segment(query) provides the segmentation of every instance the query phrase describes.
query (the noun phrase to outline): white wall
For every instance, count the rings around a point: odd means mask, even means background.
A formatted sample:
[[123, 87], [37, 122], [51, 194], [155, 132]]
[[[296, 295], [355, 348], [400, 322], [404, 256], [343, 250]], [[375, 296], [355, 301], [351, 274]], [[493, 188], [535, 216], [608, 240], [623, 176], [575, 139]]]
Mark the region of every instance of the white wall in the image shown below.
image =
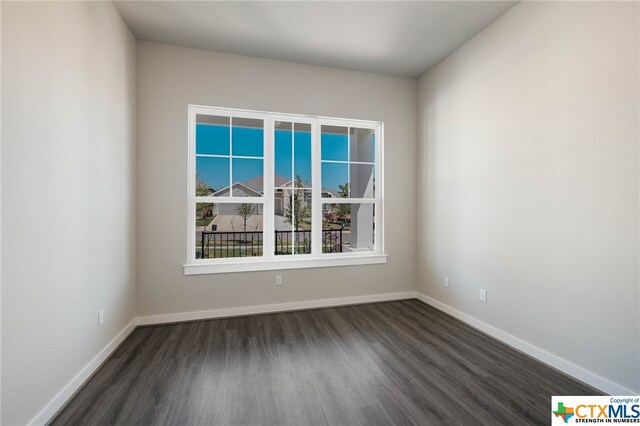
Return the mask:
[[[419, 92], [419, 142], [418, 269], [419, 291], [637, 393], [640, 389], [639, 222], [639, 3], [596, 3], [524, 2], [517, 5], [421, 78]], [[488, 289], [488, 304], [479, 303], [479, 288]], [[445, 275], [452, 280], [448, 290], [441, 285]]]
[[[28, 423], [135, 315], [135, 197], [135, 126], [135, 40], [110, 2], [40, 3], [2, 1], [2, 312], [2, 425], [15, 425]], [[98, 329], [98, 309], [105, 309], [106, 323]]]
[[[417, 80], [274, 61], [139, 41], [137, 70], [138, 149], [137, 153], [138, 191], [137, 266], [138, 299], [137, 309], [140, 316], [339, 297], [415, 290], [415, 259], [416, 184], [415, 180], [417, 127], [416, 120]], [[182, 266], [186, 262], [187, 182], [187, 106], [193, 104], [384, 121], [385, 127], [386, 248], [390, 256], [387, 264], [368, 266], [192, 276], [184, 277]], [[275, 288], [275, 276], [279, 273], [283, 274], [284, 286]]]

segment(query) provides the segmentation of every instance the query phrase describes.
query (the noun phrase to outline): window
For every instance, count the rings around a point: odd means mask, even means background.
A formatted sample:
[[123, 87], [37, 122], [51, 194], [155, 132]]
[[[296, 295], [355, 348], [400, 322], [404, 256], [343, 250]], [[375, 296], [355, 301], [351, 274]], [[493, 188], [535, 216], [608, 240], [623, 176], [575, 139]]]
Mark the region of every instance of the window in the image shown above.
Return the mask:
[[372, 122], [194, 106], [189, 106], [188, 261], [184, 268], [190, 274], [380, 263], [386, 262], [383, 248], [381, 147], [383, 126], [381, 122]]

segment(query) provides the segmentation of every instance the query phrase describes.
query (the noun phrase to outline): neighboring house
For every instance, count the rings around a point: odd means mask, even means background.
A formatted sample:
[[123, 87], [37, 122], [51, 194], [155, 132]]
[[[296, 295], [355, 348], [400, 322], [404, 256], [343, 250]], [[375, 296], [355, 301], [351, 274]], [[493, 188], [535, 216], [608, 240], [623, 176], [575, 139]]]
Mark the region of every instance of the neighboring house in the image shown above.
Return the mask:
[[[262, 193], [255, 190], [250, 187], [245, 183], [238, 182], [229, 187], [227, 187], [213, 193], [213, 197], [218, 197], [229, 196], [230, 190], [234, 197], [261, 197]], [[237, 204], [224, 204], [220, 203], [214, 205], [213, 215], [235, 215]], [[260, 204], [256, 213], [261, 216], [262, 212], [262, 205]]]
[[[213, 193], [214, 197], [228, 196], [231, 190], [234, 197], [261, 197], [264, 192], [264, 180], [263, 176], [259, 176], [246, 181], [234, 183], [231, 187], [227, 187], [219, 190]], [[291, 189], [293, 181], [282, 176], [276, 174], [274, 183], [276, 188], [275, 191], [275, 216], [284, 216], [291, 198]], [[217, 215], [234, 215], [236, 204], [217, 204], [213, 213]], [[335, 198], [340, 195], [323, 187], [321, 195], [324, 198]], [[261, 205], [257, 214], [262, 214]]]
[[230, 188], [234, 197], [262, 197], [262, 191], [257, 190], [253, 188], [247, 184], [249, 181], [246, 182], [237, 182], [233, 184], [231, 188], [230, 187], [226, 187], [215, 192], [213, 194], [214, 197], [229, 196]]
[[[289, 204], [291, 200], [291, 194], [293, 183], [292, 179], [280, 185], [279, 184], [280, 188], [275, 188], [274, 201], [274, 209], [275, 215], [280, 216], [284, 216]], [[321, 192], [321, 198], [333, 198], [338, 197], [338, 195], [327, 189], [323, 188]], [[306, 199], [307, 202], [311, 203], [311, 191], [308, 191]]]

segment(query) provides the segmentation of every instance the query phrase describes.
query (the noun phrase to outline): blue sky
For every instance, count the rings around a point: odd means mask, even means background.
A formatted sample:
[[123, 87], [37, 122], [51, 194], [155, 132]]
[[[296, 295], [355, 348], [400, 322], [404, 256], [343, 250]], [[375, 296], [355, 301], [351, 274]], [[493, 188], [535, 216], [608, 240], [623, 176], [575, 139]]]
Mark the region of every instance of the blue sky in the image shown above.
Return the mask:
[[[275, 173], [288, 179], [298, 175], [307, 182], [311, 182], [311, 132], [283, 130], [275, 130]], [[230, 135], [229, 126], [198, 124], [196, 128], [196, 154], [202, 154], [230, 156]], [[223, 157], [196, 157], [196, 168], [199, 178], [217, 190], [229, 186], [230, 159]], [[233, 131], [233, 156], [263, 157], [263, 129], [235, 127]], [[323, 134], [321, 148], [323, 160], [347, 161], [348, 156], [348, 142], [347, 135]], [[233, 158], [233, 182], [242, 182], [263, 174], [263, 158], [247, 159]], [[348, 164], [322, 163], [322, 187], [338, 191], [338, 185], [346, 183], [348, 178]], [[294, 169], [292, 172], [292, 157], [294, 157]]]

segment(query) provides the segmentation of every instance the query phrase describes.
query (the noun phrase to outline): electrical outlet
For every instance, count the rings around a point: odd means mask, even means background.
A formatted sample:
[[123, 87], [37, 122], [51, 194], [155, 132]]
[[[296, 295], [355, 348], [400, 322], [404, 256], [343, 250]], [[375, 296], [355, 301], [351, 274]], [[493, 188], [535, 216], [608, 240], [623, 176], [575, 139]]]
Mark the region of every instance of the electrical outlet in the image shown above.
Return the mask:
[[444, 287], [449, 288], [449, 277], [444, 277]]
[[282, 276], [281, 275], [277, 275], [276, 278], [276, 286], [282, 286], [283, 284]]
[[98, 325], [101, 326], [104, 324], [104, 310], [100, 310], [98, 313]]
[[487, 303], [487, 291], [484, 289], [480, 289], [480, 301], [483, 303]]

